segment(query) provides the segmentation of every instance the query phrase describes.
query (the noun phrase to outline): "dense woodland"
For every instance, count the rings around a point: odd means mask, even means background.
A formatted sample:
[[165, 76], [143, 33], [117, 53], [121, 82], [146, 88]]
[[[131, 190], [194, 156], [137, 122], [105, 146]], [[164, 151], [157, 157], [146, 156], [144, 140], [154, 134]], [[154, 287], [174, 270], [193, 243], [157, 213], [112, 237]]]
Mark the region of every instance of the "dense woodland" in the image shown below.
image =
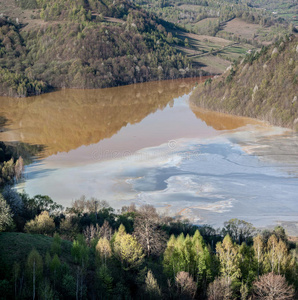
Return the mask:
[[197, 105], [210, 109], [223, 112], [256, 118], [270, 122], [271, 124], [297, 129], [298, 111], [297, 106], [298, 66], [297, 62], [298, 54], [298, 39], [294, 35], [280, 40], [270, 47], [263, 47], [261, 51], [253, 51], [247, 55], [244, 59], [233, 64], [222, 76], [212, 79], [207, 80], [204, 85], [198, 86], [191, 97], [191, 101]]
[[[39, 94], [55, 88], [101, 88], [154, 80], [169, 79], [194, 76], [199, 74], [198, 69], [193, 69], [191, 61], [173, 48], [167, 41], [167, 31], [158, 18], [138, 8], [130, 2], [126, 1], [115, 2], [85, 1], [34, 1], [25, 0], [15, 2], [25, 8], [35, 8], [40, 10], [40, 18], [46, 21], [52, 21], [40, 26], [36, 26], [30, 30], [22, 30], [22, 24], [5, 17], [0, 18], [0, 94], [19, 97]], [[108, 16], [119, 18], [114, 22], [106, 22], [104, 18]], [[178, 44], [184, 41], [174, 40]]]
[[[274, 41], [281, 35], [294, 31], [295, 27], [287, 17], [283, 18], [274, 16], [266, 3], [268, 10], [261, 9], [259, 1], [228, 1], [220, 2], [212, 0], [164, 1], [137, 1], [119, 0], [115, 1], [81, 0], [72, 1], [68, 0], [16, 0], [14, 4], [23, 9], [32, 11], [31, 18], [40, 20], [28, 29], [19, 19], [4, 15], [0, 17], [0, 95], [22, 97], [44, 93], [56, 88], [102, 88], [154, 80], [171, 79], [203, 75], [204, 73], [189, 55], [183, 51], [177, 50], [177, 46], [190, 47], [188, 39], [182, 38], [174, 33], [180, 28], [201, 34], [223, 37], [237, 42], [250, 43], [257, 47], [264, 41]], [[257, 39], [253, 36], [249, 38], [243, 38], [221, 29], [225, 22], [236, 17], [250, 23], [259, 24], [264, 28], [271, 28], [259, 34]], [[282, 8], [287, 12], [298, 8], [290, 1]], [[200, 20], [209, 20], [202, 26]]]

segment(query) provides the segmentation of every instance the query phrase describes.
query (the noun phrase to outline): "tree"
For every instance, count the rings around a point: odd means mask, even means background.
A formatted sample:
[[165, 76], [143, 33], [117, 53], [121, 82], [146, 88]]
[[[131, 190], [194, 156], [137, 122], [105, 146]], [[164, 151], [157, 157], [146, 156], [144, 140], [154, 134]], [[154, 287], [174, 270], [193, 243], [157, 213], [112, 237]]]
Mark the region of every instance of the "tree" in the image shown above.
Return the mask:
[[16, 300], [18, 296], [17, 287], [17, 283], [19, 278], [20, 272], [20, 264], [16, 262], [15, 261], [13, 267], [13, 271], [14, 287], [14, 292], [15, 298]]
[[50, 269], [53, 275], [54, 279], [54, 288], [55, 290], [56, 282], [57, 274], [59, 271], [61, 264], [60, 260], [57, 254], [55, 254], [52, 260], [50, 265]]
[[196, 284], [193, 279], [188, 272], [180, 271], [182, 272], [177, 273], [175, 280], [178, 291], [178, 292], [182, 297], [185, 296], [189, 298], [193, 299], [196, 293], [197, 288]]
[[286, 244], [280, 239], [276, 247], [276, 251], [277, 267], [277, 271], [280, 276], [281, 272], [281, 271], [285, 271], [285, 267], [286, 268], [289, 256], [288, 255], [288, 250]]
[[112, 252], [111, 248], [110, 243], [105, 237], [101, 238], [100, 238], [96, 246], [96, 253], [99, 257], [101, 261], [101, 263], [106, 265], [107, 263], [107, 258], [108, 260], [111, 256]]
[[275, 235], [273, 233], [268, 240], [267, 245], [267, 258], [269, 262], [271, 268], [271, 272], [273, 272], [275, 270], [277, 262], [276, 252], [277, 248], [278, 241]]
[[143, 263], [144, 257], [142, 246], [137, 242], [136, 238], [131, 235], [126, 233], [125, 228], [121, 223], [118, 231], [115, 235], [113, 246], [113, 251], [115, 256], [121, 263], [122, 267], [125, 271], [137, 268]]
[[54, 255], [56, 254], [59, 255], [61, 254], [61, 246], [62, 240], [59, 234], [57, 233], [55, 233], [54, 236], [53, 241], [51, 245], [51, 254]]
[[100, 299], [109, 299], [111, 294], [113, 290], [113, 277], [111, 276], [107, 266], [104, 264], [101, 266], [100, 266], [97, 272], [97, 276], [99, 280], [98, 284], [100, 295]]
[[258, 270], [257, 274], [259, 278], [260, 273], [262, 270], [262, 263], [264, 259], [264, 244], [261, 236], [259, 235], [257, 235], [253, 240], [253, 245], [255, 256], [257, 260]]
[[50, 217], [48, 212], [47, 211], [43, 211], [40, 215], [36, 216], [34, 220], [28, 221], [25, 225], [25, 231], [31, 233], [37, 233], [41, 234], [52, 235], [55, 230], [55, 224], [52, 218]]
[[227, 222], [224, 223], [224, 228], [222, 229], [222, 233], [225, 237], [228, 233], [234, 242], [235, 241], [239, 243], [240, 244], [243, 242], [247, 242], [252, 238], [254, 231], [255, 233], [255, 229], [252, 224], [242, 220], [234, 219], [232, 219]]
[[13, 214], [14, 215], [16, 215], [22, 213], [24, 207], [23, 202], [19, 194], [13, 189], [9, 186], [7, 185], [4, 189], [2, 194], [4, 199], [6, 200], [10, 207]]
[[80, 298], [81, 300], [83, 296], [83, 292], [84, 272], [86, 267], [87, 267], [89, 255], [88, 254], [88, 248], [84, 238], [82, 235], [78, 235], [76, 240], [73, 243], [72, 249], [71, 250], [71, 254], [74, 260], [74, 261], [77, 265], [77, 269], [76, 288], [76, 298], [77, 300]]
[[18, 160], [16, 161], [15, 166], [15, 176], [16, 180], [19, 180], [21, 177], [24, 170], [24, 162], [22, 157], [20, 156]]
[[232, 298], [232, 293], [231, 282], [226, 280], [225, 278], [216, 278], [213, 282], [209, 284], [207, 292], [208, 298], [208, 300], [228, 300]]
[[148, 270], [145, 281], [145, 290], [148, 295], [150, 299], [156, 299], [161, 297], [161, 291], [156, 279], [155, 278], [151, 270]]
[[276, 275], [272, 272], [259, 277], [261, 278], [257, 281], [255, 281], [253, 286], [254, 288], [254, 293], [256, 297], [256, 299], [265, 300], [290, 300], [294, 299], [294, 292], [295, 292], [293, 287], [288, 285], [284, 276], [278, 275]]
[[13, 222], [12, 215], [10, 207], [4, 199], [0, 193], [0, 232], [3, 231], [4, 231], [11, 226], [12, 226]]
[[158, 222], [159, 218], [155, 208], [149, 205], [146, 205], [141, 207], [135, 219], [134, 228], [134, 235], [143, 248], [148, 258], [151, 255], [160, 255], [164, 251], [166, 244], [166, 236], [165, 232], [159, 229]]
[[194, 235], [192, 239], [192, 251], [194, 254], [194, 261], [195, 263], [193, 264], [195, 268], [193, 273], [192, 275], [198, 280], [196, 280], [200, 288], [201, 288], [206, 291], [207, 284], [211, 281], [213, 277], [212, 270], [212, 263], [214, 264], [215, 257], [211, 257], [211, 254], [202, 237], [199, 231], [197, 230]]
[[83, 231], [84, 236], [88, 245], [91, 246], [91, 243], [94, 239], [99, 237], [100, 233], [100, 228], [98, 224], [96, 224], [96, 228], [92, 223], [91, 225], [86, 227]]
[[241, 276], [241, 273], [239, 265], [239, 258], [238, 247], [235, 243], [234, 245], [231, 238], [228, 234], [224, 239], [222, 243], [221, 242], [217, 243], [216, 247], [216, 251], [218, 255], [220, 262], [220, 272], [223, 277], [226, 278], [227, 282], [231, 282], [237, 279]]
[[33, 249], [29, 254], [28, 258], [27, 259], [27, 272], [29, 277], [32, 281], [32, 288], [33, 300], [35, 299], [36, 293], [36, 286], [38, 286], [43, 274], [43, 263], [42, 258], [36, 249]]

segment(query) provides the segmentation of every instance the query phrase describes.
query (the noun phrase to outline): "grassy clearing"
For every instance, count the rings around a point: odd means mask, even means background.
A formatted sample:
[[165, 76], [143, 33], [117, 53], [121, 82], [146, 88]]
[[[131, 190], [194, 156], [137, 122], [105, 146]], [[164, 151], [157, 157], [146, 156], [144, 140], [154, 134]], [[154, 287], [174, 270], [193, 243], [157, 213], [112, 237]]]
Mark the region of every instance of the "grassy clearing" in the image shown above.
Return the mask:
[[[249, 39], [249, 40], [253, 39], [256, 34], [257, 34], [258, 30], [262, 29], [262, 25], [248, 23], [238, 18], [236, 18], [232, 20], [228, 22], [227, 22], [225, 26], [223, 26], [222, 30], [226, 32], [231, 33], [243, 39]], [[268, 28], [267, 31], [269, 30]]]
[[[45, 259], [46, 252], [50, 250], [53, 238], [42, 235], [36, 234], [29, 234], [14, 232], [6, 232], [0, 234], [0, 273], [4, 274], [11, 271], [14, 262], [25, 263], [29, 253], [34, 247]], [[62, 240], [62, 244], [61, 261], [69, 263], [72, 261], [71, 254], [71, 242]]]

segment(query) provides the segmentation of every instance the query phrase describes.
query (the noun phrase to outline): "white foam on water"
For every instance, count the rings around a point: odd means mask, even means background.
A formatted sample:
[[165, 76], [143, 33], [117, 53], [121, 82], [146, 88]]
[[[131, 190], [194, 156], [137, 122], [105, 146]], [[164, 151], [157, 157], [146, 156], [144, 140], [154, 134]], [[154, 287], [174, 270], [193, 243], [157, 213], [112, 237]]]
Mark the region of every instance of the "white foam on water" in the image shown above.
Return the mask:
[[220, 136], [210, 139], [180, 139], [175, 141], [174, 147], [170, 148], [167, 143], [154, 147], [142, 149], [129, 156], [111, 160], [95, 162], [84, 166], [53, 169], [47, 167], [47, 159], [43, 160], [41, 164], [33, 164], [26, 168], [26, 191], [31, 195], [42, 193], [47, 194], [60, 203], [66, 206], [83, 194], [89, 197], [99, 197], [108, 201], [112, 207], [119, 208], [132, 202], [138, 205], [151, 204], [159, 208], [166, 208], [168, 213], [175, 215], [179, 214], [198, 224], [206, 223], [216, 226], [221, 226], [223, 222], [232, 218], [240, 218], [260, 226], [270, 225], [278, 221], [290, 221], [297, 220], [298, 212], [297, 198], [298, 186], [298, 179], [280, 168], [276, 164], [264, 161], [255, 156], [244, 151], [238, 142], [242, 135], [247, 142], [249, 136], [258, 134], [249, 132], [241, 135], [237, 132]]

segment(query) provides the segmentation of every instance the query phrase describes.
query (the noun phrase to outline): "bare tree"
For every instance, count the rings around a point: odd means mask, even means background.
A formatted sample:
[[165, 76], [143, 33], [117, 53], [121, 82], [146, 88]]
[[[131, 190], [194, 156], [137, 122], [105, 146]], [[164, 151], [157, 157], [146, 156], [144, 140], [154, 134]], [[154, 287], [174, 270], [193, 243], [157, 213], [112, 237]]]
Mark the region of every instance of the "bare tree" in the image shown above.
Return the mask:
[[99, 232], [99, 236], [105, 238], [110, 241], [112, 237], [113, 231], [107, 220], [105, 220], [103, 224], [100, 228]]
[[247, 242], [250, 238], [251, 239], [255, 231], [255, 229], [252, 224], [242, 220], [234, 219], [232, 219], [224, 223], [224, 227], [225, 226], [222, 230], [223, 237], [224, 236], [228, 234], [230, 235], [232, 239], [240, 244], [245, 241]]
[[98, 224], [97, 223], [95, 227], [92, 223], [91, 225], [86, 227], [83, 231], [83, 234], [88, 245], [91, 246], [91, 242], [94, 238], [98, 238], [100, 235], [100, 228]]
[[208, 297], [208, 300], [227, 300], [232, 298], [232, 292], [231, 285], [231, 281], [228, 281], [224, 278], [216, 278], [213, 282], [209, 284], [207, 293]]
[[134, 235], [143, 248], [147, 256], [154, 255], [160, 255], [166, 247], [166, 243], [167, 237], [165, 232], [159, 229], [159, 217], [154, 206], [146, 205], [141, 207], [135, 219], [134, 229]]
[[181, 298], [189, 298], [193, 299], [195, 296], [197, 288], [196, 282], [193, 279], [191, 275], [187, 272], [182, 271], [177, 273], [175, 280], [179, 295], [183, 297]]
[[294, 298], [294, 294], [295, 292], [293, 287], [288, 285], [288, 284], [284, 276], [278, 275], [276, 275], [272, 272], [261, 276], [259, 280], [254, 282], [253, 287], [254, 285], [254, 293], [256, 297], [256, 299], [269, 300], [293, 300]]

